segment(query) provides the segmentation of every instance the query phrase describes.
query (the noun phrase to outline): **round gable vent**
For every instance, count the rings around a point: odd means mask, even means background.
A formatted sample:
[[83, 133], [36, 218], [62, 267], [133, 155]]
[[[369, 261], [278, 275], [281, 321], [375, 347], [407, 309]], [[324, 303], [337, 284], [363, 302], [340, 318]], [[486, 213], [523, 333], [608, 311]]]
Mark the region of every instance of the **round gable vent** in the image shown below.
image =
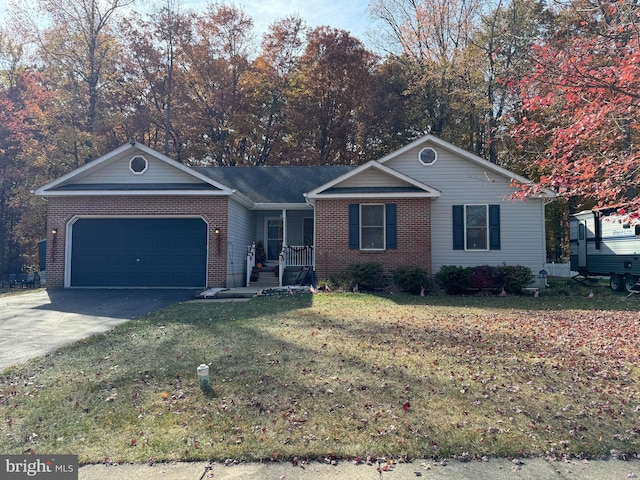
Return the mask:
[[432, 148], [423, 148], [419, 153], [418, 158], [419, 162], [424, 165], [431, 165], [436, 162], [437, 158], [437, 152]]
[[147, 170], [148, 166], [148, 162], [144, 157], [140, 156], [135, 156], [130, 160], [130, 164], [129, 166], [132, 173], [137, 174], [143, 174]]

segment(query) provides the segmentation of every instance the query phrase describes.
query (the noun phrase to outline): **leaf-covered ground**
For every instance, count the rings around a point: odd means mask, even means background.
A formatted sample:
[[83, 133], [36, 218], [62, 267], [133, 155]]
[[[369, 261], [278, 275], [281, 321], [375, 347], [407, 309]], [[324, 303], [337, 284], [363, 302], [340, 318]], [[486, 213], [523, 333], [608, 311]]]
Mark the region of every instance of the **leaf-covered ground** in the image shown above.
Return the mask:
[[[248, 302], [193, 302], [180, 304], [62, 350], [57, 353], [5, 371], [0, 376], [0, 437], [6, 453], [78, 453], [82, 462], [184, 460], [189, 459], [364, 458], [368, 455], [420, 457], [539, 455], [623, 455], [639, 451], [640, 415], [640, 351], [638, 299], [612, 295], [612, 301], [596, 304], [594, 299], [465, 297], [380, 297], [358, 294], [302, 295], [253, 299]], [[213, 392], [200, 391], [195, 368], [202, 362], [210, 365]]]

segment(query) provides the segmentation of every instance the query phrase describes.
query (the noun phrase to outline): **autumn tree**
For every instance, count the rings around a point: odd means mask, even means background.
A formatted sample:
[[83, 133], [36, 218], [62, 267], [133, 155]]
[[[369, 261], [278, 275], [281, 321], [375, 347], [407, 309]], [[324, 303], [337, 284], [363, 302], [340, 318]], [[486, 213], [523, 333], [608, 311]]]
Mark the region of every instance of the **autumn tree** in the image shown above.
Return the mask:
[[373, 16], [380, 22], [386, 49], [404, 64], [409, 79], [406, 102], [408, 117], [406, 123], [412, 125], [416, 135], [432, 133], [472, 151], [477, 151], [478, 119], [485, 106], [482, 72], [477, 64], [479, 57], [471, 40], [477, 28], [481, 11], [479, 2], [472, 0], [436, 0], [432, 2], [409, 0], [373, 0], [370, 7]]
[[45, 161], [51, 150], [44, 140], [50, 131], [48, 119], [52, 93], [43, 86], [42, 75], [19, 65], [12, 73], [10, 83], [0, 82], [0, 275], [37, 269], [36, 243], [44, 234], [44, 203], [29, 192], [62, 172], [50, 169]]
[[291, 161], [306, 164], [343, 164], [356, 163], [363, 154], [363, 146], [366, 142], [363, 127], [364, 113], [371, 99], [372, 74], [376, 64], [376, 57], [364, 47], [362, 43], [345, 31], [326, 27], [317, 27], [308, 33], [306, 48], [300, 60], [300, 65], [295, 80], [294, 107], [290, 119], [296, 127], [291, 134]]
[[562, 13], [565, 23], [549, 41], [534, 45], [535, 68], [519, 82], [523, 99], [522, 119], [513, 132], [521, 148], [521, 153], [532, 158], [528, 175], [538, 181], [539, 188], [551, 188], [563, 197], [572, 200], [576, 208], [593, 204], [603, 206], [625, 204], [636, 210], [640, 203], [637, 187], [640, 162], [638, 121], [640, 116], [640, 33], [638, 20], [639, 8], [634, 2], [582, 0], [566, 4]]
[[65, 133], [67, 138], [75, 138], [67, 154], [75, 156], [77, 167], [97, 156], [105, 146], [96, 144], [100, 137], [100, 122], [103, 110], [100, 104], [101, 90], [108, 81], [119, 53], [112, 29], [119, 13], [123, 8], [132, 5], [135, 0], [38, 0], [34, 2], [22, 2], [20, 7], [14, 12], [16, 28], [26, 40], [36, 44], [41, 63], [52, 83], [66, 95], [59, 113], [67, 115], [66, 122], [69, 128]]
[[288, 120], [289, 111], [292, 107], [292, 93], [295, 83], [295, 76], [305, 45], [306, 26], [300, 17], [292, 15], [272, 23], [263, 37], [259, 56], [251, 64], [251, 74], [244, 78], [242, 88], [246, 93], [245, 123], [248, 127], [249, 145], [247, 155], [253, 165], [280, 164], [287, 149], [287, 138], [291, 133], [293, 125]]
[[195, 34], [191, 42], [184, 46], [185, 59], [183, 88], [176, 92], [176, 102], [181, 104], [186, 110], [180, 118], [181, 125], [175, 125], [184, 133], [189, 158], [201, 164], [233, 165], [244, 163], [247, 155], [246, 148], [247, 144], [246, 127], [240, 123], [242, 116], [238, 115], [244, 93], [241, 89], [242, 79], [249, 69], [249, 52], [253, 39], [253, 21], [241, 8], [219, 4], [211, 4], [203, 15], [198, 16], [195, 22]]
[[[182, 13], [178, 0], [166, 0], [165, 4], [156, 12], [151, 14], [147, 20], [137, 15], [131, 15], [121, 23], [119, 38], [123, 44], [124, 56], [118, 67], [119, 73], [118, 92], [114, 92], [114, 110], [119, 109], [122, 113], [122, 122], [114, 122], [114, 128], [120, 128], [123, 141], [135, 139], [181, 161], [183, 157], [183, 134], [174, 124], [174, 117], [181, 114], [180, 110], [176, 111], [174, 99], [176, 90], [183, 88], [181, 67], [184, 63], [184, 46], [190, 43], [192, 37], [193, 15]], [[132, 112], [131, 105], [135, 106]]]

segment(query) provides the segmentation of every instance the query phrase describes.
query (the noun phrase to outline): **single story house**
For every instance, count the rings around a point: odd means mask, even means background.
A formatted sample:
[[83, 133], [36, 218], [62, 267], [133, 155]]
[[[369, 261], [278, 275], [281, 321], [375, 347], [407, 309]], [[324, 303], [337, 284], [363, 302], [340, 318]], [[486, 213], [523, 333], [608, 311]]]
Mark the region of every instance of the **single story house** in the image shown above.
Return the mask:
[[137, 142], [130, 142], [34, 191], [48, 200], [47, 287], [205, 288], [246, 286], [255, 260], [255, 245], [263, 243], [268, 263], [279, 263], [280, 280], [287, 269], [311, 268], [320, 281], [356, 262], [379, 262], [389, 272], [402, 265], [420, 266], [435, 274], [443, 265], [524, 265], [537, 272], [545, 265], [545, 203], [554, 195], [550, 192], [524, 201], [511, 201], [512, 181], [528, 182], [522, 177], [452, 145], [429, 134], [380, 159], [355, 166], [187, 167]]

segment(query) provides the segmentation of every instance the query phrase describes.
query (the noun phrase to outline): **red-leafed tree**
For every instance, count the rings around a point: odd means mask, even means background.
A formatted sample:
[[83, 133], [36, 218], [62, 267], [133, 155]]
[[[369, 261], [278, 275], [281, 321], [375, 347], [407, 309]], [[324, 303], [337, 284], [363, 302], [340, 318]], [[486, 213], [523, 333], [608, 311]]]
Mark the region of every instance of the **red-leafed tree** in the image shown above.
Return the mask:
[[30, 191], [63, 173], [46, 160], [51, 153], [51, 147], [46, 141], [50, 127], [50, 117], [47, 110], [51, 103], [51, 92], [43, 87], [42, 76], [35, 72], [18, 67], [11, 76], [11, 83], [6, 83], [0, 79], [0, 276], [21, 271], [34, 271], [37, 267], [36, 246], [38, 240], [44, 237], [44, 203], [32, 195]]
[[535, 45], [533, 53], [537, 66], [518, 83], [523, 96], [521, 117], [513, 132], [520, 149], [521, 160], [529, 162], [526, 168], [529, 177], [538, 181], [537, 187], [523, 187], [522, 194], [532, 193], [531, 188], [551, 188], [561, 196], [572, 200], [576, 207], [626, 205], [633, 210], [640, 206], [640, 197], [637, 186], [640, 175], [639, 121], [640, 113], [640, 54], [639, 5], [625, 0], [615, 1], [581, 0], [567, 5], [564, 11], [566, 23], [549, 41]]

